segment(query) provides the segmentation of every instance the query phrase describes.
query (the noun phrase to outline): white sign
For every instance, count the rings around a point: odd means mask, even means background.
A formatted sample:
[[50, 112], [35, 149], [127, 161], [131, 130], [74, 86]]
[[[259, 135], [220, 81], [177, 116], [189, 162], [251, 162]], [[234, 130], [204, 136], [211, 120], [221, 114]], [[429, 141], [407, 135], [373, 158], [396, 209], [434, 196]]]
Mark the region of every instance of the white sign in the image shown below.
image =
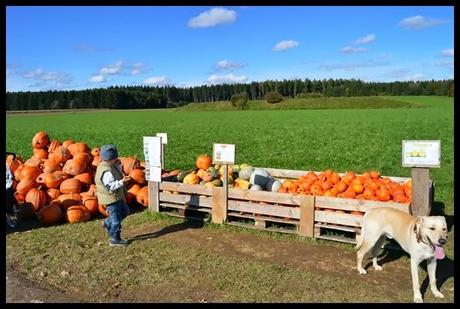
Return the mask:
[[143, 138], [144, 149], [145, 165], [145, 170], [146, 180], [150, 181], [154, 181], [161, 182], [161, 160], [162, 156], [161, 137], [145, 136]]
[[161, 137], [161, 140], [162, 144], [167, 144], [167, 133], [157, 133], [156, 135], [157, 137]]
[[440, 140], [402, 140], [402, 167], [440, 167]]
[[161, 178], [162, 168], [160, 167], [152, 166], [148, 166], [146, 165], [145, 173], [145, 177], [147, 181], [150, 181], [161, 182]]
[[213, 144], [213, 164], [234, 164], [235, 162], [235, 145], [233, 144]]

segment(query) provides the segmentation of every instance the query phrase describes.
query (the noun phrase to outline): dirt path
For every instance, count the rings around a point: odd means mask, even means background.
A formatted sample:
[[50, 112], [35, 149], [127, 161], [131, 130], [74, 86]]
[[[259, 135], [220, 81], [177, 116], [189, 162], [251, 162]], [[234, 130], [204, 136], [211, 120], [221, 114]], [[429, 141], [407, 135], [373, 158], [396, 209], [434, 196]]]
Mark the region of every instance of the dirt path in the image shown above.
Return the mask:
[[[277, 240], [257, 235], [239, 232], [225, 232], [193, 226], [187, 226], [182, 223], [161, 228], [152, 224], [146, 224], [123, 230], [123, 237], [135, 242], [148, 240], [154, 238], [159, 238], [186, 248], [200, 248], [206, 251], [225, 256], [245, 257], [273, 264], [284, 265], [313, 273], [330, 275], [340, 278], [357, 278], [356, 264], [356, 256], [354, 251], [339, 247], [322, 244], [306, 244], [293, 240]], [[386, 286], [381, 295], [391, 299], [395, 299], [394, 291], [406, 290], [411, 292], [412, 286], [408, 259], [401, 258], [403, 253], [399, 251], [393, 251], [382, 259], [384, 271], [376, 271], [370, 266], [371, 260], [367, 263], [368, 275], [358, 277], [370, 286]], [[78, 295], [69, 295], [45, 284], [31, 281], [19, 273], [7, 268], [6, 279], [6, 302], [79, 302]], [[453, 261], [447, 258], [438, 262], [438, 283], [443, 291], [443, 283], [453, 276]], [[430, 291], [423, 292], [426, 288], [427, 284], [423, 287], [426, 280], [426, 272], [420, 271], [420, 280], [423, 294], [430, 295]], [[445, 299], [446, 303], [453, 301], [453, 286], [447, 294], [452, 296]], [[123, 299], [123, 294], [117, 301], [124, 302], [133, 302], [130, 298]], [[86, 302], [96, 302], [101, 300], [85, 298]], [[144, 299], [145, 302], [162, 301], [157, 298], [152, 300]]]

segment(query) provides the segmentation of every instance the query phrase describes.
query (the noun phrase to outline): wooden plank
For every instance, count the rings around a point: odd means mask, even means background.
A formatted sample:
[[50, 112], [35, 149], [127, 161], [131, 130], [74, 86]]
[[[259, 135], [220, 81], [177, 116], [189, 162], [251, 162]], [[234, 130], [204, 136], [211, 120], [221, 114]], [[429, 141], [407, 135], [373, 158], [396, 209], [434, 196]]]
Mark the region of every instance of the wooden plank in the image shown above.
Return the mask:
[[178, 191], [176, 192], [195, 194], [211, 196], [212, 192], [211, 188], [206, 188], [203, 186], [198, 184], [196, 185], [185, 184], [178, 182], [170, 182], [164, 181], [160, 183], [160, 190], [173, 191]]
[[227, 215], [229, 217], [236, 217], [250, 219], [254, 220], [258, 219], [266, 221], [288, 224], [299, 225], [299, 221], [297, 220], [290, 220], [273, 217], [263, 216], [256, 216], [249, 214], [242, 213], [244, 214], [242, 214], [238, 212], [229, 211]]
[[263, 191], [254, 191], [238, 189], [234, 189], [230, 188], [228, 191], [228, 196], [229, 200], [236, 199], [240, 200], [255, 201], [267, 202], [269, 203], [290, 205], [299, 206], [301, 197], [299, 195], [295, 195], [288, 193], [283, 193]]
[[181, 205], [177, 204], [160, 202], [160, 207], [167, 207], [171, 208], [189, 210], [201, 212], [212, 213], [212, 210], [208, 208], [198, 207], [193, 207]]
[[205, 222], [209, 221], [209, 218], [205, 218], [190, 216], [179, 215], [179, 214], [173, 212], [163, 211], [165, 212], [161, 212], [170, 216], [182, 218], [192, 220], [201, 221]]
[[300, 223], [298, 231], [300, 235], [310, 237], [314, 237], [314, 218], [315, 210], [314, 212], [315, 202], [315, 196], [303, 196], [301, 200], [300, 209]]
[[223, 224], [227, 219], [227, 202], [225, 198], [225, 192], [224, 188], [220, 187], [213, 187], [212, 190], [212, 222], [218, 224]]
[[347, 214], [332, 212], [321, 211], [315, 210], [315, 222], [323, 222], [335, 224], [341, 224], [349, 226], [354, 226], [359, 227], [361, 226], [362, 216], [357, 216], [349, 214]]
[[212, 199], [211, 197], [195, 195], [179, 194], [167, 194], [160, 192], [160, 201], [163, 202], [168, 202], [180, 204], [185, 204], [189, 205], [206, 207], [211, 208], [212, 206]]
[[316, 222], [315, 227], [329, 229], [339, 230], [349, 232], [355, 232], [353, 233], [359, 232], [359, 228], [357, 227], [351, 227], [334, 225], [332, 224], [317, 223]]
[[429, 168], [415, 167], [411, 169], [412, 173], [412, 196], [411, 211], [413, 215], [418, 216], [429, 216], [431, 208], [430, 205], [430, 189]]
[[300, 208], [296, 207], [281, 206], [277, 206], [268, 204], [261, 204], [257, 203], [240, 201], [236, 200], [228, 200], [228, 210], [243, 212], [255, 213], [257, 214], [291, 218], [298, 219], [300, 218]]
[[[297, 234], [297, 231], [295, 230], [284, 229], [280, 228], [267, 227], [262, 230], [269, 231], [285, 233], [293, 234]], [[259, 229], [259, 230], [261, 229], [252, 224], [241, 223], [239, 222], [234, 222], [230, 221], [230, 222], [225, 223], [227, 224], [242, 227], [246, 228]]]
[[356, 244], [356, 239], [353, 239], [339, 236], [327, 235], [318, 235], [320, 236], [315, 236], [315, 238], [326, 239], [326, 240], [330, 240], [347, 243], [354, 244]]
[[154, 212], [159, 212], [159, 183], [157, 182], [152, 181], [148, 181], [148, 197], [149, 195], [148, 205], [149, 211]]
[[409, 213], [410, 208], [408, 203], [384, 202], [376, 201], [351, 199], [320, 196], [316, 196], [315, 207], [320, 208], [326, 208], [342, 210], [351, 211], [358, 211], [365, 212], [371, 209], [380, 207], [393, 208]]

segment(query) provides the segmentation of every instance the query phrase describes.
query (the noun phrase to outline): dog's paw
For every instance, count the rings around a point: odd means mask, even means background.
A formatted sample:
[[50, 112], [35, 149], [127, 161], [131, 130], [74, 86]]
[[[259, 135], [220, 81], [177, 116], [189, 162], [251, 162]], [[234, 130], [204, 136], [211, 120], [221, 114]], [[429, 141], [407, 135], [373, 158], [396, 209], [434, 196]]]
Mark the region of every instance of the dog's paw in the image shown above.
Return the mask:
[[440, 298], [444, 298], [444, 295], [439, 291], [432, 291], [435, 297]]
[[367, 274], [367, 271], [365, 269], [361, 268], [359, 269], [358, 270], [359, 274], [362, 275]]
[[374, 268], [374, 269], [379, 271], [383, 270], [383, 267], [379, 265], [375, 265]]
[[423, 299], [420, 297], [418, 298], [414, 298], [414, 303], [423, 303]]

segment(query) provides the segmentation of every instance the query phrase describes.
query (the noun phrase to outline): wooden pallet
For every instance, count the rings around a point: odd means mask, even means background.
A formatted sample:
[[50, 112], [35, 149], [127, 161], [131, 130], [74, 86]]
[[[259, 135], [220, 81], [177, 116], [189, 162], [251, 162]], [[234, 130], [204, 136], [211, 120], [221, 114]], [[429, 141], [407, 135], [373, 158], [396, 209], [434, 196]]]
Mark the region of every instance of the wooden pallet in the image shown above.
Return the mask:
[[[156, 185], [149, 183], [149, 188], [153, 189], [154, 193], [149, 193], [149, 202], [152, 197], [152, 210], [185, 216], [186, 212], [207, 216], [211, 215], [212, 222], [219, 224], [225, 223], [233, 225], [278, 232], [295, 233], [305, 236], [349, 243], [355, 243], [360, 231], [362, 216], [351, 214], [351, 212], [359, 212], [364, 213], [371, 209], [381, 207], [398, 209], [410, 214], [410, 204], [339, 198], [335, 197], [312, 196], [262, 191], [254, 191], [229, 188], [226, 196], [223, 187], [206, 188], [200, 185], [191, 185], [174, 182], [164, 181]], [[295, 179], [311, 171], [304, 171], [264, 168], [274, 177], [280, 179]], [[406, 182], [411, 178], [385, 176], [398, 183]], [[344, 236], [337, 236], [341, 232]], [[334, 235], [330, 235], [332, 231]]]

